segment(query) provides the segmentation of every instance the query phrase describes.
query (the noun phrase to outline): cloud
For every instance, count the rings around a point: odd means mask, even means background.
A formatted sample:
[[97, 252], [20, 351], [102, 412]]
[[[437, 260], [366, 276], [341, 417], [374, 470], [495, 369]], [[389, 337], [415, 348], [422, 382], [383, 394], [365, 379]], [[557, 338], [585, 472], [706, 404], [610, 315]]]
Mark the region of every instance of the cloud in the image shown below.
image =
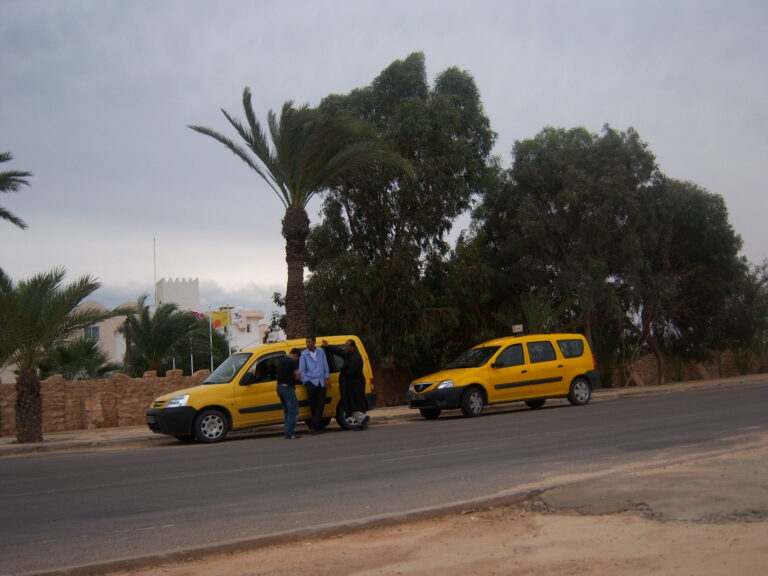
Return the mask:
[[[0, 222], [1, 266], [15, 279], [64, 265], [72, 275], [94, 274], [104, 282], [104, 299], [133, 300], [142, 292], [152, 292], [154, 277], [199, 278], [204, 302], [269, 308], [271, 292], [284, 290], [286, 273], [280, 223], [284, 209], [272, 191], [252, 171], [219, 144], [186, 128], [197, 123], [227, 132], [221, 107], [240, 117], [242, 88], [250, 85], [260, 119], [287, 100], [317, 104], [326, 94], [347, 92], [370, 83], [384, 67], [418, 49], [425, 52], [430, 79], [450, 65], [468, 70], [475, 78], [493, 129], [499, 134], [496, 152], [508, 165], [514, 140], [532, 137], [545, 126], [637, 128], [669, 176], [693, 181], [725, 198], [735, 229], [745, 238], [745, 255], [756, 263], [768, 257], [768, 230], [763, 224], [768, 198], [763, 192], [762, 163], [768, 155], [768, 114], [763, 102], [768, 86], [768, 4], [758, 1], [616, 2], [612, 0], [558, 1], [391, 1], [386, 3], [339, 0], [273, 3], [231, 0], [222, 4], [200, 0], [0, 2], [0, 78], [0, 150], [14, 152], [11, 169], [32, 170], [31, 185], [19, 194], [3, 194], [0, 203], [31, 225], [25, 232]], [[319, 221], [316, 202], [309, 213], [314, 224]]]

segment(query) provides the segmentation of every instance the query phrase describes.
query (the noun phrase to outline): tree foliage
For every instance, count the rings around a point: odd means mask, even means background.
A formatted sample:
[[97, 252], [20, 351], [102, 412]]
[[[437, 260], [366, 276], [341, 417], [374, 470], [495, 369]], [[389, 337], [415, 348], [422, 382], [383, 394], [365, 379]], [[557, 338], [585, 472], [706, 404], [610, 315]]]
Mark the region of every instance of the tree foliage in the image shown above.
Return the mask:
[[152, 312], [146, 303], [147, 295], [143, 295], [137, 301], [137, 308], [129, 313], [120, 330], [126, 341], [125, 365], [131, 375], [139, 376], [148, 370], [155, 370], [160, 376], [164, 375], [177, 350], [188, 349], [188, 342], [192, 332], [200, 324], [195, 316], [187, 312], [179, 310], [177, 305], [170, 303], [161, 304]]
[[43, 379], [59, 374], [66, 380], [76, 380], [100, 378], [120, 368], [119, 364], [111, 362], [98, 341], [93, 339], [79, 338], [74, 340], [57, 343], [47, 351], [47, 355], [40, 363], [40, 374]]
[[[33, 175], [29, 172], [25, 171], [10, 170], [10, 171], [0, 171], [0, 192], [15, 192], [25, 185], [29, 185], [27, 178]], [[0, 206], [0, 219], [8, 221], [20, 228], [25, 229], [27, 225], [24, 221], [6, 209]], [[0, 155], [0, 164], [12, 160], [12, 155], [8, 152], [2, 152]]]
[[[546, 128], [534, 138], [515, 143], [513, 165], [502, 184], [489, 188], [475, 214], [475, 241], [479, 243], [513, 314], [524, 312], [508, 294], [522, 294], [522, 304], [534, 294], [543, 301], [540, 310], [553, 305], [564, 309], [557, 328], [582, 331], [609, 359], [628, 337], [657, 354], [660, 378], [663, 382], [665, 353], [674, 345], [692, 352], [720, 349], [726, 342], [722, 313], [745, 272], [745, 265], [738, 255], [742, 243], [731, 227], [723, 199], [691, 183], [668, 178], [659, 171], [654, 156], [633, 128], [620, 133], [606, 125], [598, 135], [581, 128], [563, 129]], [[503, 298], [495, 297], [497, 313], [506, 311]]]
[[307, 284], [310, 303], [310, 324], [316, 332], [344, 329], [362, 334], [375, 360], [388, 366], [396, 359], [401, 369], [422, 362], [424, 348], [446, 323], [455, 325], [458, 309], [446, 307], [424, 286], [430, 263], [440, 261], [450, 249], [445, 239], [456, 217], [470, 208], [472, 196], [480, 190], [495, 136], [484, 113], [476, 85], [470, 74], [452, 67], [438, 75], [433, 86], [428, 85], [423, 53], [416, 53], [389, 66], [367, 87], [326, 98], [319, 107], [323, 111], [353, 115], [371, 122], [389, 145], [413, 164], [415, 178], [403, 179], [390, 169], [350, 174], [339, 180], [328, 193], [323, 206], [324, 222], [312, 231], [308, 245], [308, 265], [313, 274]]

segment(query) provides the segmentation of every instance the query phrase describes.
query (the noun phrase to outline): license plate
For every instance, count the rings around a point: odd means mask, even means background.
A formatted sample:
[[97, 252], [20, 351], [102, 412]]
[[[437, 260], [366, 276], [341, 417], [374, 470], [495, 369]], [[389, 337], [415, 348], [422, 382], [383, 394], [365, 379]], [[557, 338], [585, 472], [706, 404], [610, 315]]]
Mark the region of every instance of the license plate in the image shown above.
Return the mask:
[[147, 415], [146, 418], [146, 423], [149, 424], [155, 424], [156, 422], [156, 415], [152, 414], [154, 415]]
[[414, 400], [424, 400], [425, 398], [425, 394], [412, 394], [411, 399]]

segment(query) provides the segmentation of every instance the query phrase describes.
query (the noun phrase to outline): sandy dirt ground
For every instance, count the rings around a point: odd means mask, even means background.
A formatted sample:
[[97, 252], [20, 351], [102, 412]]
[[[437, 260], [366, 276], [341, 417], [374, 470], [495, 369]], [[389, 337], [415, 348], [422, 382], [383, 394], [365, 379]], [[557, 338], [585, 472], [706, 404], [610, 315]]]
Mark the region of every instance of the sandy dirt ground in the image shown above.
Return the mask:
[[662, 462], [614, 469], [608, 474], [585, 479], [564, 479], [566, 484], [542, 491], [514, 505], [479, 507], [432, 518], [362, 529], [330, 537], [299, 540], [236, 553], [210, 556], [120, 572], [119, 576], [183, 576], [204, 574], [208, 576], [293, 576], [298, 574], [320, 576], [524, 575], [529, 576], [603, 575], [757, 576], [768, 573], [768, 435], [755, 434], [718, 448]]

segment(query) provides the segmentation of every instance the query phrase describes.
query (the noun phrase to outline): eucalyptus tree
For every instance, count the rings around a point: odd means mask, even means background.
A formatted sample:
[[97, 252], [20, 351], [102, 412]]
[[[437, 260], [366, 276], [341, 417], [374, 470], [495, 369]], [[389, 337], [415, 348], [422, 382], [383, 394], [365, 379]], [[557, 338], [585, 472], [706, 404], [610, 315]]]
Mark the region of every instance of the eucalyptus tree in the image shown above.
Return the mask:
[[47, 356], [50, 348], [88, 327], [125, 312], [119, 309], [107, 312], [78, 308], [79, 304], [100, 287], [100, 282], [89, 276], [84, 276], [71, 283], [64, 284], [65, 272], [64, 268], [57, 268], [49, 272], [38, 274], [28, 279], [15, 283], [0, 269], [0, 365], [15, 365], [18, 372], [16, 383], [17, 400], [15, 415], [18, 442], [34, 442], [42, 440], [42, 404], [40, 378], [38, 371], [41, 363]]
[[552, 299], [558, 302], [569, 301], [573, 303], [573, 319], [591, 341], [593, 324], [599, 316], [607, 314], [618, 315], [620, 311], [614, 286], [623, 262], [636, 257], [637, 248], [633, 241], [631, 223], [639, 207], [639, 193], [654, 184], [661, 178], [653, 155], [633, 128], [620, 133], [606, 125], [599, 135], [583, 129], [546, 128], [533, 138], [516, 142], [513, 150], [514, 160], [510, 173], [514, 220], [500, 223], [506, 230], [507, 241], [518, 244], [519, 264], [536, 270], [543, 281], [548, 283]]
[[428, 270], [440, 271], [439, 263], [450, 250], [446, 238], [458, 216], [469, 209], [474, 195], [482, 188], [495, 135], [485, 114], [477, 85], [469, 72], [452, 67], [438, 74], [432, 86], [427, 80], [424, 54], [414, 53], [389, 65], [369, 85], [344, 95], [331, 95], [322, 101], [319, 109], [350, 114], [371, 122], [387, 142], [413, 164], [416, 177], [405, 180], [392, 170], [362, 173], [343, 178], [326, 196], [323, 207], [324, 221], [312, 231], [309, 244], [311, 278], [308, 282], [312, 330], [351, 330], [362, 335], [376, 363], [392, 363], [400, 369], [413, 369], [424, 361], [425, 351], [443, 347], [435, 342], [458, 326], [459, 310], [436, 297], [428, 288]]
[[282, 234], [286, 242], [286, 257], [288, 276], [285, 298], [286, 302], [287, 336], [291, 338], [306, 336], [306, 307], [304, 291], [304, 271], [306, 255], [306, 240], [309, 233], [309, 218], [306, 211], [307, 204], [316, 195], [331, 187], [343, 176], [384, 166], [391, 166], [402, 173], [411, 171], [410, 165], [387, 147], [368, 123], [340, 114], [325, 114], [306, 105], [295, 107], [292, 101], [284, 102], [279, 118], [272, 110], [268, 112], [266, 130], [257, 119], [252, 106], [250, 89], [246, 87], [243, 92], [242, 103], [246, 119], [245, 124], [222, 109], [224, 116], [241, 140], [241, 144], [212, 129], [195, 125], [189, 127], [220, 142], [256, 172], [276, 194], [286, 210], [282, 222]]
[[627, 260], [624, 265], [627, 288], [625, 294], [626, 323], [642, 341], [647, 343], [657, 359], [659, 383], [665, 380], [665, 349], [673, 346], [687, 357], [702, 360], [710, 351], [721, 351], [735, 343], [731, 319], [735, 312], [730, 306], [734, 304], [748, 272], [745, 262], [738, 256], [743, 242], [729, 223], [727, 207], [722, 197], [689, 182], [665, 178], [657, 186], [645, 190], [641, 197], [642, 210], [637, 213], [631, 237], [640, 250], [639, 257]]
[[161, 304], [152, 312], [146, 303], [147, 295], [143, 295], [137, 301], [136, 308], [131, 310], [120, 330], [126, 341], [125, 363], [132, 375], [138, 376], [147, 370], [154, 370], [161, 376], [165, 374], [166, 366], [178, 351], [188, 349], [190, 335], [199, 325], [198, 319], [191, 313], [180, 310], [176, 304], [170, 303]]
[[[27, 178], [31, 176], [31, 172], [12, 170], [10, 171], [0, 171], [0, 192], [16, 192], [24, 185], [29, 185]], [[0, 219], [8, 221], [20, 228], [24, 229], [28, 227], [25, 222], [3, 207], [0, 207]], [[8, 162], [13, 158], [10, 152], [2, 152], [0, 155], [0, 163]]]

